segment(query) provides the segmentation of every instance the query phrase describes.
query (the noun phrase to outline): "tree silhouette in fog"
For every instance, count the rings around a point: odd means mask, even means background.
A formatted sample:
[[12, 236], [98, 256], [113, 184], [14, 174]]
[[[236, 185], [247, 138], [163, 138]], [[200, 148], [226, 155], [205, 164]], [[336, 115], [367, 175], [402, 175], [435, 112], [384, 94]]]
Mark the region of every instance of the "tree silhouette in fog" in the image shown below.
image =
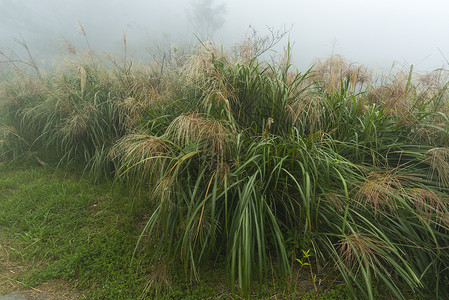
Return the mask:
[[187, 10], [188, 18], [193, 27], [194, 32], [201, 40], [211, 39], [213, 35], [218, 29], [222, 27], [225, 22], [225, 18], [224, 17], [227, 12], [226, 5], [225, 3], [220, 4], [216, 4], [216, 0], [194, 0], [189, 4], [191, 5], [190, 10]]

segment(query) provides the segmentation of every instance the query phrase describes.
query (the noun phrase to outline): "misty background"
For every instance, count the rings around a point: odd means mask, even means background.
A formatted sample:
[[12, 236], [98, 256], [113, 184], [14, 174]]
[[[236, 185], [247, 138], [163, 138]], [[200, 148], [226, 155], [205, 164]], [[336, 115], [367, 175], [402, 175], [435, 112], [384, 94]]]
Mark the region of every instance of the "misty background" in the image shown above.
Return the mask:
[[245, 39], [245, 35], [253, 28], [262, 36], [269, 34], [268, 28], [279, 30], [290, 29], [288, 34], [274, 49], [281, 52], [289, 40], [293, 47], [293, 64], [303, 71], [319, 59], [336, 53], [355, 63], [366, 65], [372, 69], [389, 70], [396, 63], [406, 67], [413, 63], [416, 71], [424, 72], [447, 67], [449, 55], [449, 2], [442, 0], [396, 0], [392, 1], [322, 0], [307, 1], [281, 0], [274, 1], [258, 0], [176, 0], [166, 1], [144, 0], [0, 0], [0, 50], [6, 54], [14, 52], [22, 57], [26, 54], [22, 46], [13, 40], [25, 41], [37, 62], [49, 65], [54, 56], [67, 53], [67, 40], [78, 48], [86, 50], [88, 46], [78, 24], [83, 25], [90, 47], [95, 51], [119, 54], [123, 52], [123, 33], [127, 36], [128, 53], [136, 58], [148, 58], [155, 47], [180, 47], [198, 43], [197, 36], [228, 47]]

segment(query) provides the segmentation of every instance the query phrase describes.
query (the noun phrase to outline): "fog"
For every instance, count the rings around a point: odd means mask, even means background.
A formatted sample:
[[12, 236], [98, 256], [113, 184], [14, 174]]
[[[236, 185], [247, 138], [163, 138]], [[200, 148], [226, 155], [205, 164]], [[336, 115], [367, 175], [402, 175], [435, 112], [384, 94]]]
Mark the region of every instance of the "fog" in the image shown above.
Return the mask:
[[[449, 55], [449, 2], [441, 0], [396, 0], [392, 1], [320, 0], [307, 1], [291, 0], [268, 1], [264, 0], [214, 0], [212, 5], [219, 6], [219, 12], [208, 20], [212, 22], [222, 16], [224, 23], [207, 38], [229, 47], [235, 43], [243, 40], [251, 25], [261, 36], [268, 33], [268, 28], [291, 28], [288, 34], [275, 49], [282, 51], [289, 41], [293, 48], [293, 63], [303, 71], [318, 59], [334, 54], [340, 54], [352, 62], [363, 64], [375, 69], [390, 69], [395, 61], [404, 66], [414, 65], [416, 71], [429, 71], [442, 67], [447, 67]], [[83, 49], [90, 47], [94, 50], [119, 53], [123, 50], [123, 34], [126, 34], [129, 50], [136, 58], [148, 55], [148, 49], [158, 45], [162, 48], [172, 44], [187, 45], [198, 42], [195, 32], [199, 36], [193, 20], [195, 0], [173, 0], [169, 1], [141, 0], [33, 0], [0, 0], [0, 47], [4, 53], [11, 50], [23, 55], [23, 49], [14, 39], [25, 40], [37, 62], [50, 61], [52, 56], [66, 53], [66, 40]], [[84, 28], [88, 43], [80, 30], [80, 23]]]

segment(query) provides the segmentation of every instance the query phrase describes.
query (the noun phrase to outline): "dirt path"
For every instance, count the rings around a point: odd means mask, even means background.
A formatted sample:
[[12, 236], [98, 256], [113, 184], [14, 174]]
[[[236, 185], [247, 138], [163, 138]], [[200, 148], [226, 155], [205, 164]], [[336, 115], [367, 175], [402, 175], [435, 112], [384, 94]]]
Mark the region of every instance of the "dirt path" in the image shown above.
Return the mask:
[[32, 267], [23, 265], [18, 261], [10, 259], [10, 254], [13, 249], [0, 240], [0, 300], [18, 299], [37, 300], [73, 300], [83, 298], [83, 294], [77, 291], [66, 282], [62, 280], [53, 280], [42, 284], [36, 287], [27, 287], [21, 282], [14, 278], [18, 275], [21, 275], [31, 271]]

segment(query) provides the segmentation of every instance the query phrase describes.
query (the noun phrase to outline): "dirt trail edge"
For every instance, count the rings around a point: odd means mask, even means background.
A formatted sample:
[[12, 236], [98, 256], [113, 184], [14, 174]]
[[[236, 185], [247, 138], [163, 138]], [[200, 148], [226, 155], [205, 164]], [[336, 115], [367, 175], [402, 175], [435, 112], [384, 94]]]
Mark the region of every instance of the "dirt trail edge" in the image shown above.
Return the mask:
[[32, 267], [23, 265], [18, 261], [11, 259], [9, 254], [13, 249], [9, 247], [2, 241], [0, 236], [0, 300], [73, 300], [83, 298], [83, 294], [71, 287], [70, 284], [63, 280], [52, 280], [44, 283], [36, 287], [26, 287], [22, 282], [18, 281], [16, 276], [25, 274], [31, 271]]

